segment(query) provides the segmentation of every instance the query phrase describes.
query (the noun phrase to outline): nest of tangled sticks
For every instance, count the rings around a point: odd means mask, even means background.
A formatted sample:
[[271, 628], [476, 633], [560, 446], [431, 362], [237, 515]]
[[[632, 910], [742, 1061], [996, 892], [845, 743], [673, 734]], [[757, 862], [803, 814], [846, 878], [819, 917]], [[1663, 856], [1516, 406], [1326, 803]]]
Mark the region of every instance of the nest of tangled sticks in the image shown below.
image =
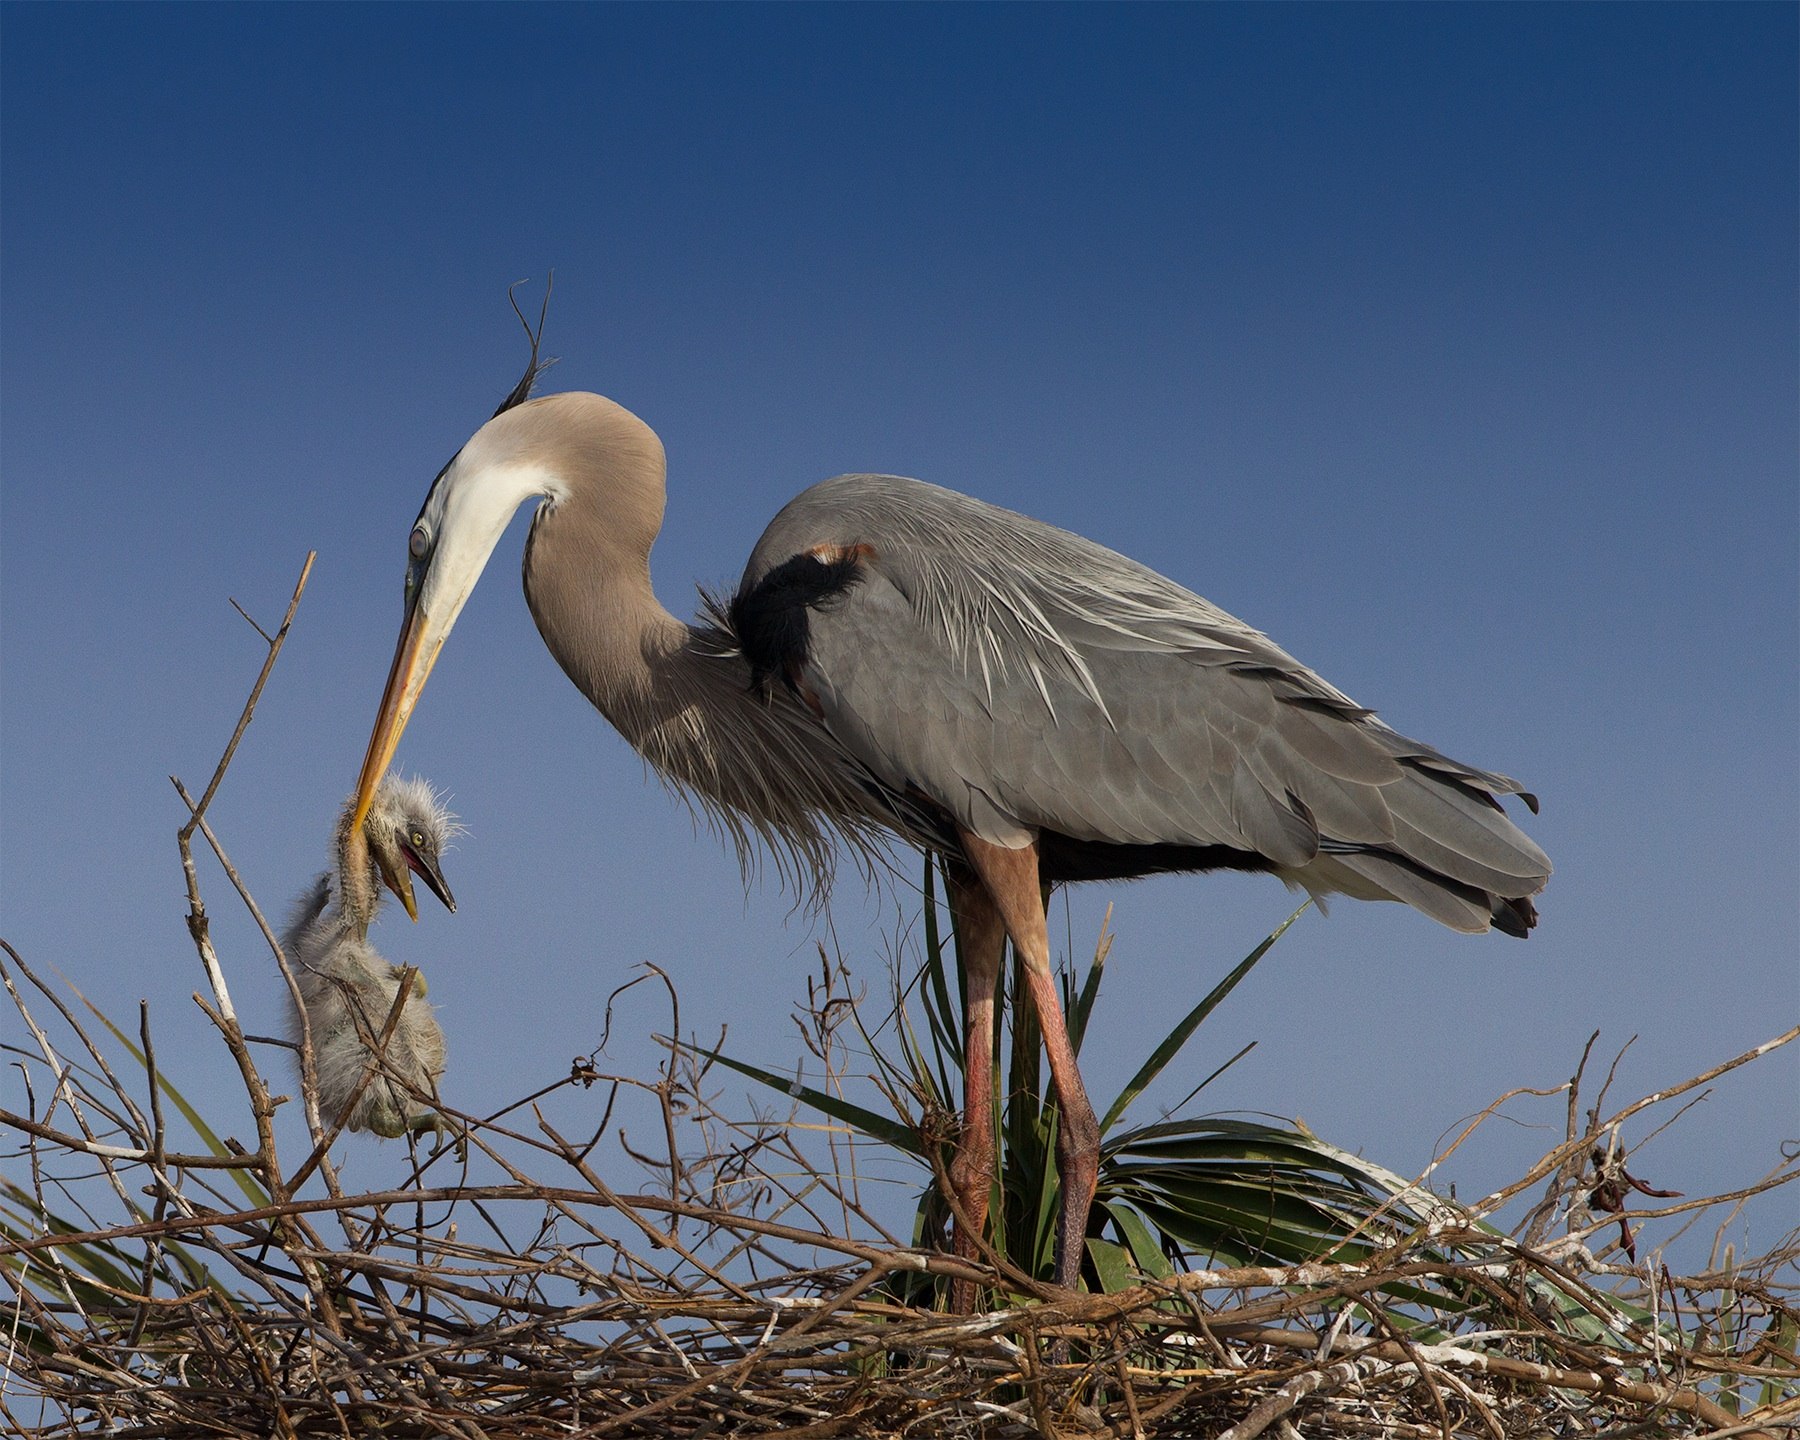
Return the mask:
[[[792, 1123], [729, 1117], [708, 1092], [705, 1053], [676, 1045], [654, 1082], [604, 1076], [583, 1060], [561, 1084], [635, 1095], [659, 1121], [667, 1147], [653, 1158], [626, 1149], [610, 1118], [571, 1139], [545, 1118], [542, 1091], [485, 1120], [448, 1112], [454, 1138], [412, 1139], [408, 1182], [377, 1193], [346, 1193], [312, 1095], [307, 1152], [279, 1154], [257, 1039], [239, 1025], [200, 897], [190, 843], [198, 832], [238, 882], [204, 815], [238, 737], [181, 833], [193, 936], [212, 991], [198, 1002], [236, 1062], [256, 1128], [253, 1144], [218, 1138], [163, 1080], [148, 1022], [108, 1043], [8, 945], [0, 973], [29, 1041], [5, 1047], [24, 1081], [26, 1113], [0, 1112], [12, 1135], [0, 1188], [0, 1273], [8, 1283], [0, 1419], [19, 1436], [841, 1436], [1375, 1437], [1772, 1436], [1800, 1431], [1800, 1246], [1793, 1238], [1750, 1263], [1717, 1246], [1707, 1273], [1675, 1276], [1636, 1242], [1672, 1217], [1729, 1227], [1747, 1200], [1797, 1178], [1792, 1155], [1755, 1186], [1705, 1199], [1666, 1196], [1631, 1175], [1620, 1133], [1688, 1103], [1709, 1080], [1795, 1039], [1794, 1030], [1691, 1080], [1610, 1112], [1578, 1101], [1585, 1061], [1567, 1085], [1564, 1138], [1512, 1186], [1467, 1207], [1412, 1186], [1379, 1201], [1359, 1240], [1300, 1263], [1165, 1267], [1093, 1294], [1054, 1290], [992, 1256], [979, 1263], [894, 1238], [865, 1205], [851, 1150]], [[617, 1194], [602, 1177], [618, 1148], [650, 1177], [653, 1193]], [[166, 1097], [203, 1143], [194, 1154], [171, 1149]], [[976, 1314], [945, 1313], [951, 1280], [982, 1286]], [[1527, 1211], [1507, 1234], [1489, 1218], [1510, 1205]]]
[[[0, 1266], [12, 1286], [2, 1418], [20, 1436], [830, 1436], [1287, 1436], [1469, 1437], [1770, 1435], [1800, 1427], [1800, 1310], [1792, 1249], [1696, 1277], [1597, 1259], [1588, 1239], [1678, 1211], [1730, 1210], [1745, 1194], [1620, 1214], [1628, 1173], [1594, 1171], [1620, 1115], [1568, 1137], [1511, 1190], [1543, 1193], [1520, 1234], [1500, 1235], [1478, 1219], [1507, 1196], [1468, 1209], [1433, 1200], [1413, 1233], [1362, 1261], [1184, 1270], [1104, 1294], [1058, 1292], [1015, 1274], [879, 1237], [840, 1176], [817, 1169], [784, 1126], [724, 1121], [699, 1094], [705, 1067], [678, 1051], [650, 1093], [675, 1127], [700, 1122], [716, 1141], [704, 1156], [671, 1149], [656, 1167], [666, 1193], [619, 1195], [596, 1173], [595, 1142], [461, 1118], [463, 1143], [511, 1177], [496, 1184], [455, 1183], [456, 1143], [417, 1148], [411, 1183], [382, 1193], [345, 1194], [317, 1149], [297, 1164], [263, 1145], [170, 1153], [155, 1089], [133, 1097], [69, 1010], [12, 954], [6, 983], [54, 1079], [40, 1104], [73, 1130], [14, 1114], [32, 1179], [5, 1185]], [[66, 1217], [77, 1171], [116, 1199], [127, 1223]], [[931, 1302], [955, 1275], [979, 1279], [992, 1309], [953, 1316]], [[25, 1000], [34, 985], [75, 1037], [76, 1054], [62, 1055]], [[244, 1066], [259, 1115], [270, 1107], [253, 1065]]]

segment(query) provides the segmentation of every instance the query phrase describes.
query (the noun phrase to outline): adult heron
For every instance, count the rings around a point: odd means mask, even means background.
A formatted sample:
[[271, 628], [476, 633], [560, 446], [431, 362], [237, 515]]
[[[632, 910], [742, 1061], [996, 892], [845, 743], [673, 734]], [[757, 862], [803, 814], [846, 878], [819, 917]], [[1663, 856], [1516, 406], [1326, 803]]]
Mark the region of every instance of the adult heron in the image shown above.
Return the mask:
[[441, 852], [459, 827], [427, 782], [388, 775], [380, 781], [365, 812], [358, 815], [358, 800], [346, 805], [334, 841], [334, 865], [300, 897], [280, 939], [299, 993], [299, 1009], [290, 995], [289, 1027], [297, 1042], [303, 1032], [310, 1036], [319, 1104], [324, 1121], [390, 1138], [438, 1126], [438, 1117], [420, 1096], [433, 1096], [447, 1060], [444, 1036], [428, 1002], [423, 976], [414, 971], [410, 990], [390, 1033], [385, 1032], [406, 970], [385, 960], [367, 940], [367, 930], [380, 909], [382, 885], [391, 890], [414, 920], [418, 916], [411, 878], [415, 873], [448, 909], [455, 911], [454, 899], [441, 871]]
[[435, 478], [410, 536], [403, 623], [356, 792], [364, 807], [388, 765], [451, 628], [516, 508], [539, 501], [525, 548], [523, 589], [542, 638], [569, 677], [663, 778], [711, 814], [744, 854], [761, 840], [810, 879], [828, 880], [838, 837], [865, 847], [884, 829], [947, 857], [966, 975], [964, 1118], [952, 1175], [960, 1252], [971, 1253], [987, 1213], [995, 1144], [989, 1127], [997, 981], [1008, 936], [1023, 964], [1059, 1102], [1058, 1160], [1063, 1182], [1054, 1278], [1075, 1285], [1098, 1167], [1098, 1126], [1079, 1074], [1052, 976], [1041, 885], [1215, 868], [1270, 872], [1313, 893], [1402, 901], [1458, 931], [1527, 934], [1551, 864], [1501, 810], [1501, 795], [1536, 802], [1508, 777], [1465, 765], [1396, 732], [1249, 626], [1163, 576], [1079, 536], [918, 480], [859, 473], [807, 488], [776, 516], [754, 548], [735, 595], [689, 626], [657, 603], [648, 564], [665, 508], [664, 447], [648, 425], [612, 400], [584, 392], [529, 398], [536, 352], [524, 380]]

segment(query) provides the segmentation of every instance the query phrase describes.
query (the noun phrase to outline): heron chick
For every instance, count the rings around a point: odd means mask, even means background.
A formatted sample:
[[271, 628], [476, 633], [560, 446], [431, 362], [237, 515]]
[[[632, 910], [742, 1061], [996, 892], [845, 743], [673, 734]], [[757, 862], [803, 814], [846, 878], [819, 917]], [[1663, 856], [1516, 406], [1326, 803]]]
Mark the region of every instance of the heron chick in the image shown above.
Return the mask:
[[367, 931], [381, 906], [383, 885], [392, 891], [415, 920], [417, 911], [411, 880], [415, 873], [449, 911], [456, 907], [439, 865], [443, 848], [461, 829], [428, 782], [386, 775], [357, 836], [353, 803], [346, 806], [335, 837], [335, 869], [320, 876], [299, 899], [281, 941], [293, 971], [304, 1016], [289, 998], [290, 1031], [297, 1044], [310, 1032], [321, 1118], [387, 1138], [441, 1128], [441, 1118], [423, 1097], [434, 1096], [446, 1063], [445, 1037], [428, 1002], [423, 975], [414, 970], [411, 987], [389, 1034], [387, 1029], [407, 969], [384, 960], [367, 939]]

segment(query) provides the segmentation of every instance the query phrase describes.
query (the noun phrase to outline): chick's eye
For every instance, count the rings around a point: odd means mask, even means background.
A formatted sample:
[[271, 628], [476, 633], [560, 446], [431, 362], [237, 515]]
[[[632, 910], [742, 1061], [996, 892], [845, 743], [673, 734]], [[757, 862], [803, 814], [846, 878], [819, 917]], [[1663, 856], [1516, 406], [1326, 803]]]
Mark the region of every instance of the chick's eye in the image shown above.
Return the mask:
[[411, 835], [411, 842], [414, 847], [423, 847], [426, 839], [420, 831], [414, 830]]
[[415, 559], [423, 558], [429, 546], [429, 537], [423, 526], [418, 526], [412, 531], [409, 540], [409, 553]]

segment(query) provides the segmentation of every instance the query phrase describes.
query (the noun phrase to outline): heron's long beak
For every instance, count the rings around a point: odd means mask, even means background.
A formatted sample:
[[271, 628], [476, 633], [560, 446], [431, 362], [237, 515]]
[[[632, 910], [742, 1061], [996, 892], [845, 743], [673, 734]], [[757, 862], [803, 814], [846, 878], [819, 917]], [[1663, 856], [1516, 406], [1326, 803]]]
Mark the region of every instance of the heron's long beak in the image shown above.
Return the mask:
[[[403, 733], [449, 631], [449, 624], [437, 624], [416, 599], [407, 610], [356, 788], [352, 831], [360, 834], [382, 776], [386, 773]], [[407, 902], [408, 913], [416, 917], [414, 906]]]
[[359, 835], [375, 796], [443, 645], [514, 511], [528, 495], [545, 493], [541, 467], [463, 467], [467, 445], [436, 479], [410, 539], [403, 624], [355, 791], [352, 835]]

